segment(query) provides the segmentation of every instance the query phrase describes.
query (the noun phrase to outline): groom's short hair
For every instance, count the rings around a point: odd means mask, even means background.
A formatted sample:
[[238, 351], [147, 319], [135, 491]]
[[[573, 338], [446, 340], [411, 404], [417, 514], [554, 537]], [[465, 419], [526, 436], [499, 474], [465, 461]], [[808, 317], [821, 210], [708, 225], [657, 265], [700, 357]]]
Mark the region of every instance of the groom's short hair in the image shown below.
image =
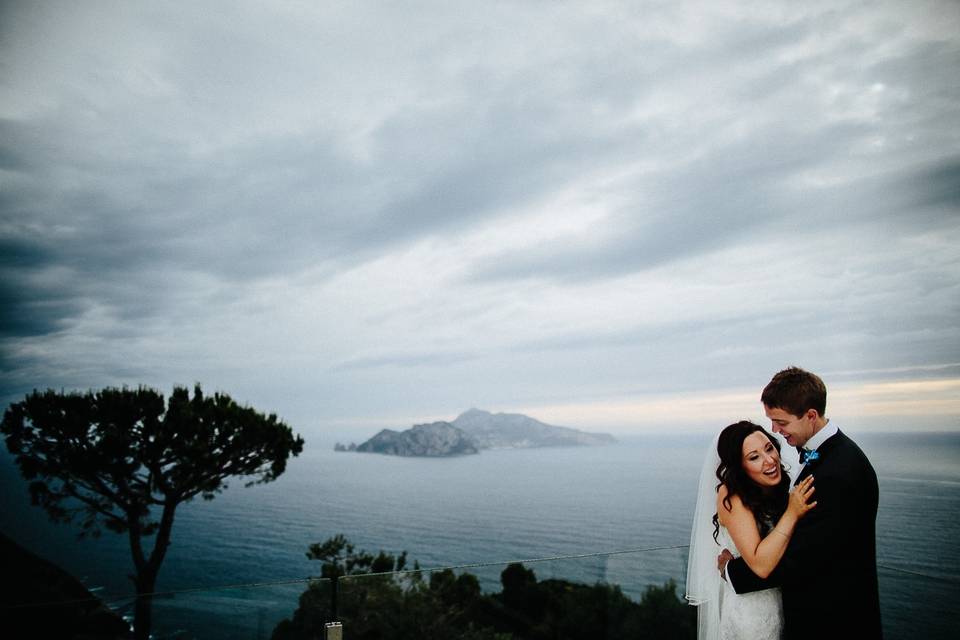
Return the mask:
[[796, 417], [801, 417], [811, 408], [816, 410], [822, 417], [825, 413], [827, 391], [824, 383], [817, 375], [796, 367], [790, 367], [775, 374], [763, 391], [761, 397], [761, 402], [770, 409], [779, 408]]

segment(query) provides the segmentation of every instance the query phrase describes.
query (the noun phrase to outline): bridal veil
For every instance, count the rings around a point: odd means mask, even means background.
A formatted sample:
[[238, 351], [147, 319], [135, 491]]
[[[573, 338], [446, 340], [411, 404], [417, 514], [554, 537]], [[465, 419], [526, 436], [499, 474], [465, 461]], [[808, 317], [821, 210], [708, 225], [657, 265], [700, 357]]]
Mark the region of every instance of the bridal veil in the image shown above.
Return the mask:
[[717, 558], [721, 549], [713, 537], [713, 516], [716, 512], [716, 490], [718, 482], [716, 473], [720, 460], [717, 450], [718, 435], [713, 438], [701, 469], [697, 497], [697, 501], [692, 525], [688, 561], [685, 596], [688, 602], [698, 608], [698, 640], [711, 640], [719, 637], [720, 601], [722, 587], [720, 574], [717, 568]]

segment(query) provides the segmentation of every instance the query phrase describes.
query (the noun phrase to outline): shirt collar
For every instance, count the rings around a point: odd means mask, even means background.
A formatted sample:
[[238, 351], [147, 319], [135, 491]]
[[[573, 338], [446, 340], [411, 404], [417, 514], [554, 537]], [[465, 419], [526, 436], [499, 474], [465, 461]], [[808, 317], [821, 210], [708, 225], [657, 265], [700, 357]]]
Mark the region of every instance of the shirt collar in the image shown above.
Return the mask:
[[809, 439], [803, 447], [805, 450], [814, 451], [828, 439], [837, 433], [839, 430], [837, 426], [828, 421], [828, 423]]

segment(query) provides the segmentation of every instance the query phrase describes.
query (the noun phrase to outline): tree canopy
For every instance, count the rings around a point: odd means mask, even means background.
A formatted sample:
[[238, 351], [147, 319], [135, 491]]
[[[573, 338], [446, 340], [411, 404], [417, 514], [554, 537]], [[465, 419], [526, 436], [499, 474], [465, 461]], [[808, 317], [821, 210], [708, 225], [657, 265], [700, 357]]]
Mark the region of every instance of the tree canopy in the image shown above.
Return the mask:
[[[136, 574], [133, 578], [138, 595], [153, 593], [158, 570], [168, 548], [176, 506], [199, 496], [209, 500], [228, 487], [228, 478], [243, 478], [247, 486], [272, 481], [284, 472], [289, 456], [301, 453], [304, 441], [273, 414], [267, 416], [233, 401], [227, 394], [204, 395], [198, 384], [191, 397], [187, 388], [176, 387], [166, 403], [161, 393], [148, 388], [111, 388], [83, 393], [35, 392], [6, 409], [0, 429], [28, 485], [33, 503], [43, 507], [55, 522], [79, 521], [83, 534], [99, 535], [101, 528], [129, 535]], [[135, 635], [144, 638], [150, 633], [150, 597], [140, 597], [135, 608]], [[151, 551], [144, 550], [143, 537], [157, 536]]]

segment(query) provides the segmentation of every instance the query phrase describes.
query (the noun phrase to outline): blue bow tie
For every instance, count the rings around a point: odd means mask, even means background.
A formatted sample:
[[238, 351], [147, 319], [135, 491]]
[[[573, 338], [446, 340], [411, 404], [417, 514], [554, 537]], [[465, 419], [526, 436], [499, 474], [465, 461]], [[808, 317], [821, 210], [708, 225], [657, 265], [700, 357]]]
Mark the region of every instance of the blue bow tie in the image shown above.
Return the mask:
[[810, 451], [811, 450], [802, 449], [800, 453], [800, 463], [803, 464], [817, 460], [820, 456], [816, 450]]

